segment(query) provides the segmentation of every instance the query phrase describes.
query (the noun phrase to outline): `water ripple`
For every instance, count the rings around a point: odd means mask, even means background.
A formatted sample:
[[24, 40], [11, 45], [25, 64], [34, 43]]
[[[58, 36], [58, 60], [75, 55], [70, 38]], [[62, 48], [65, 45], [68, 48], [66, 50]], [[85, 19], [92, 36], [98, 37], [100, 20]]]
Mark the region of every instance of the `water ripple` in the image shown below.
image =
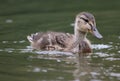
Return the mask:
[[[3, 51], [11, 53], [15, 51], [17, 51], [21, 53], [29, 53], [42, 54], [46, 54], [53, 55], [51, 54], [56, 55], [54, 54], [61, 55], [65, 55], [69, 56], [74, 55], [72, 53], [68, 52], [54, 51], [33, 51], [33, 50], [31, 46], [26, 46], [26, 48], [22, 49], [10, 48], [0, 49], [0, 51]], [[93, 44], [92, 47], [93, 49], [100, 50], [112, 47], [111, 45], [99, 44]], [[105, 57], [110, 55], [100, 52], [95, 53], [99, 55], [102, 57]], [[26, 40], [23, 40], [19, 41], [14, 41], [11, 43], [24, 43], [25, 41]], [[2, 43], [10, 43], [10, 41], [2, 41]]]
[[101, 50], [99, 49], [104, 49], [112, 47], [111, 45], [99, 44], [93, 44], [92, 47], [94, 49], [98, 49]]

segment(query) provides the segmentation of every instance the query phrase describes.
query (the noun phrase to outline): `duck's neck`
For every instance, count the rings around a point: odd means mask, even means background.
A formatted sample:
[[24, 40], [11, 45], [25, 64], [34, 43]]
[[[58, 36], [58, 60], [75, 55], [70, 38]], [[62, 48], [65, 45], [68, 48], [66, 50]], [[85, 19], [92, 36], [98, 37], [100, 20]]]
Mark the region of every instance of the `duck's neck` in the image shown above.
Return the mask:
[[86, 36], [87, 33], [80, 31], [79, 31], [77, 26], [75, 26], [74, 29], [74, 38], [72, 46], [70, 48], [74, 49], [74, 52], [79, 52], [79, 48], [80, 50], [79, 45], [82, 46], [80, 45], [81, 43], [79, 42], [83, 42], [85, 40]]
[[85, 32], [83, 32], [77, 29], [79, 28], [76, 26], [75, 25], [74, 32], [74, 38], [75, 36], [74, 41], [76, 42], [77, 41], [81, 41], [85, 40], [87, 33]]

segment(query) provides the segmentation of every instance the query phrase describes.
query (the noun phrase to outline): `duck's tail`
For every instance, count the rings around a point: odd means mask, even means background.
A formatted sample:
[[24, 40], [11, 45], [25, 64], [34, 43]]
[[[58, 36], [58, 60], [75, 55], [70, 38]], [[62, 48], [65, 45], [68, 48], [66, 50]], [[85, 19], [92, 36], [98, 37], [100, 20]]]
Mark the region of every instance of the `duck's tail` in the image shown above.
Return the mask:
[[43, 33], [36, 33], [34, 34], [28, 35], [27, 38], [28, 39], [30, 43], [32, 43], [38, 40], [39, 38], [40, 40], [40, 38]]
[[34, 42], [34, 38], [35, 34], [30, 34], [32, 35], [27, 36], [27, 38], [30, 43]]
[[28, 41], [32, 43], [33, 41], [33, 37], [31, 36], [27, 36]]

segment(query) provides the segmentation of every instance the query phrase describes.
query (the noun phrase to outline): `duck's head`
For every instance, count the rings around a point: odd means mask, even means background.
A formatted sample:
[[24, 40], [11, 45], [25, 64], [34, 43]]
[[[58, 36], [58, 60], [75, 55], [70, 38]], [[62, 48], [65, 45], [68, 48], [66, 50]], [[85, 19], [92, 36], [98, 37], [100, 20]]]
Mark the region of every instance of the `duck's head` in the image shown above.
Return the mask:
[[90, 13], [86, 12], [82, 12], [80, 13], [76, 16], [75, 25], [76, 29], [79, 31], [87, 33], [88, 32], [92, 33], [94, 36], [100, 39], [103, 38], [102, 36], [98, 31], [96, 27], [96, 24], [94, 16]]

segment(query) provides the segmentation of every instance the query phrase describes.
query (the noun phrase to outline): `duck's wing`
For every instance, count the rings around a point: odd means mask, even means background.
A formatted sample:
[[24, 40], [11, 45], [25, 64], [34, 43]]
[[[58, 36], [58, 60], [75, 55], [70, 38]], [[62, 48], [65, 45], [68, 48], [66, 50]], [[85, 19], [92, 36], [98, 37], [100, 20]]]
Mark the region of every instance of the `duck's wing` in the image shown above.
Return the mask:
[[73, 35], [68, 33], [58, 33], [57, 35], [56, 33], [55, 39], [57, 44], [62, 47], [65, 48], [70, 47], [68, 46], [72, 43], [70, 42], [73, 42]]

